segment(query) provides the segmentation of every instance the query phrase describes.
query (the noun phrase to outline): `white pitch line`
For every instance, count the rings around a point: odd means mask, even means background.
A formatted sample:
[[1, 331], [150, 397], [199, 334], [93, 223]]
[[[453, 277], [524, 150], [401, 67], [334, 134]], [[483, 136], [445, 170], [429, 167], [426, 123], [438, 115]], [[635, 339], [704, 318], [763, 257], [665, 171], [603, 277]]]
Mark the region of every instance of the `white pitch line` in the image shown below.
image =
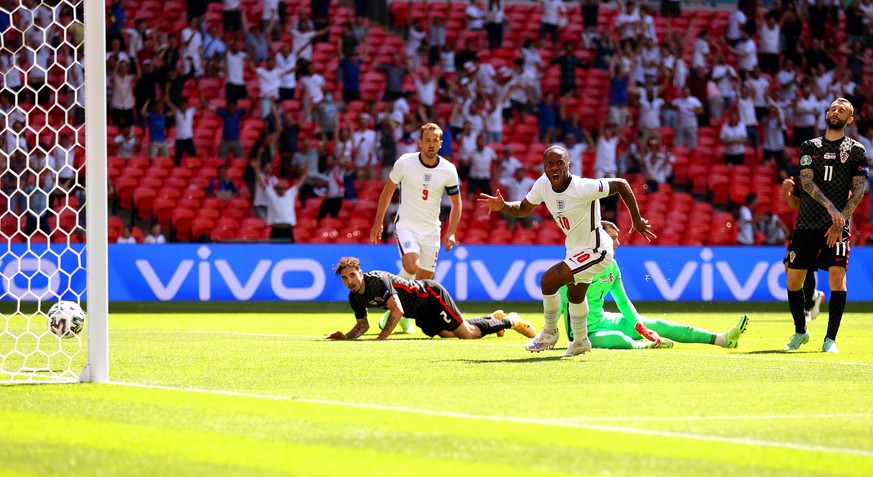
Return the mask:
[[446, 411], [441, 411], [375, 404], [359, 403], [301, 398], [229, 391], [177, 387], [121, 382], [111, 382], [107, 384], [122, 386], [169, 391], [176, 391], [218, 395], [234, 397], [315, 404], [395, 412], [452, 418], [498, 422], [507, 422], [538, 425], [581, 429], [637, 435], [642, 435], [725, 443], [756, 447], [760, 446], [796, 450], [873, 457], [873, 450], [841, 448], [785, 442], [768, 441], [763, 440], [702, 435], [698, 434], [664, 431], [571, 422], [565, 420], [483, 415]]
[[[685, 352], [680, 349], [675, 349], [671, 352], [658, 351], [657, 354], [676, 357], [681, 356], [692, 356], [714, 358], [749, 359], [753, 360], [801, 363], [828, 364], [873, 367], [873, 363], [832, 361], [796, 358], [797, 354], [785, 352], [783, 357], [752, 356], [745, 354], [730, 353], [724, 354], [699, 353]], [[166, 333], [191, 334], [223, 334], [235, 336], [282, 338], [312, 340], [324, 340], [325, 336], [319, 335], [297, 335], [241, 332], [210, 330], [138, 330], [115, 330], [114, 333], [153, 333], [157, 332]], [[388, 339], [388, 343], [443, 343], [451, 345], [457, 344], [483, 346], [514, 347], [522, 347], [521, 342], [505, 343], [495, 342], [495, 340], [467, 340], [434, 338], [436, 339]], [[595, 352], [620, 353], [632, 353], [641, 352], [638, 350], [606, 350], [600, 349]], [[359, 341], [367, 341], [366, 337]], [[413, 338], [414, 336], [404, 335]], [[563, 348], [559, 344], [558, 348]]]
[[781, 415], [755, 415], [739, 416], [735, 415], [715, 416], [625, 416], [603, 417], [585, 417], [567, 418], [567, 420], [574, 422], [591, 422], [628, 421], [632, 422], [637, 421], [655, 421], [662, 422], [677, 421], [682, 422], [689, 421], [744, 420], [772, 420], [795, 419], [838, 419], [873, 418], [873, 414], [869, 413], [858, 413], [856, 414], [818, 414], [796, 415], [787, 414]]

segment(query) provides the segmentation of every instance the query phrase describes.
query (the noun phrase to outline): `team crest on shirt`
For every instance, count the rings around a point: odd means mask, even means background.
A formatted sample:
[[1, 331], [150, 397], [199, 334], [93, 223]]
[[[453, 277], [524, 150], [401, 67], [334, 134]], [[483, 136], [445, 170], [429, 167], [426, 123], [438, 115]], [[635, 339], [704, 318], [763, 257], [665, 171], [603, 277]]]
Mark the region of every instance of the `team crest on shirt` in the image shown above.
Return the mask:
[[557, 209], [559, 212], [563, 212], [565, 208], [565, 201], [563, 200], [558, 200], [557, 203]]
[[836, 153], [824, 153], [823, 158], [826, 160], [835, 160], [836, 158]]
[[803, 155], [800, 159], [800, 165], [803, 166], [807, 166], [811, 164], [812, 163], [812, 159], [810, 155]]
[[849, 157], [849, 152], [847, 151], [841, 151], [840, 155], [840, 159], [841, 163], [846, 163]]
[[423, 179], [425, 183], [429, 183], [432, 179], [432, 174], [428, 173], [425, 173], [423, 177]]

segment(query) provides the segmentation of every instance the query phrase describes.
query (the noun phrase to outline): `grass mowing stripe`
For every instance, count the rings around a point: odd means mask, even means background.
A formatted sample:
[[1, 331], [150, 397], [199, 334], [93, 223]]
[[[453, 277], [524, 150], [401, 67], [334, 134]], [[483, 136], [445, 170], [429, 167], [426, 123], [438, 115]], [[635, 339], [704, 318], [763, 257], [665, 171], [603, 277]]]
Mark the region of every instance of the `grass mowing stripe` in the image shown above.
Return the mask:
[[873, 418], [873, 414], [865, 413], [860, 413], [856, 414], [795, 414], [773, 415], [735, 415], [713, 416], [624, 416], [590, 417], [567, 418], [567, 420], [575, 422], [588, 421], [594, 422], [609, 421], [662, 421], [666, 422], [673, 421], [685, 422], [689, 421], [732, 420], [737, 420], [741, 421], [750, 420], [813, 419], [837, 419], [860, 418]]
[[304, 402], [314, 404], [388, 411], [454, 418], [517, 423], [575, 428], [600, 431], [716, 442], [753, 446], [759, 446], [836, 454], [842, 454], [873, 458], [873, 451], [858, 449], [849, 449], [793, 443], [724, 437], [685, 433], [641, 429], [569, 422], [563, 420], [481, 415], [466, 413], [420, 409], [374, 404], [358, 403], [267, 395], [230, 391], [188, 388], [121, 382], [110, 382], [114, 385], [172, 391], [178, 391], [257, 399]]
[[[720, 358], [746, 359], [768, 361], [786, 361], [802, 363], [828, 364], [873, 367], [873, 363], [837, 361], [828, 361], [824, 355], [822, 360], [790, 358], [804, 353], [791, 353], [773, 349], [774, 354], [784, 355], [784, 358], [755, 356], [734, 352], [729, 352], [716, 354], [687, 352], [678, 348], [668, 352], [661, 350], [650, 350], [649, 352], [667, 356], [692, 356], [712, 358]], [[213, 330], [160, 330], [160, 333], [221, 335], [255, 337], [284, 338], [309, 341], [314, 340], [323, 341], [325, 336], [240, 332]], [[450, 345], [459, 344], [481, 346], [514, 347], [522, 346], [520, 342], [506, 343], [495, 342], [491, 339], [477, 340], [465, 340], [436, 338], [432, 339], [420, 337], [398, 337], [394, 336], [385, 343], [446, 343]], [[156, 330], [139, 329], [141, 330], [113, 330], [112, 333], [133, 334], [153, 334]], [[597, 349], [596, 353], [640, 353], [642, 350], [609, 350]], [[556, 350], [564, 349], [560, 345]]]

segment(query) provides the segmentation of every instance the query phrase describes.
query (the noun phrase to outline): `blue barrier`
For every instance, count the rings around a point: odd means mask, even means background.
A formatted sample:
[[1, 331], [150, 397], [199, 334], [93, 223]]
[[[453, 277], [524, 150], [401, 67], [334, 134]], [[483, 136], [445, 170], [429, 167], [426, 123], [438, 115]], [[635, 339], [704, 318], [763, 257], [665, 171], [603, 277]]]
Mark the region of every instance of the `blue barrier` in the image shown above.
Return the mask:
[[[345, 301], [348, 293], [331, 269], [341, 256], [354, 255], [361, 259], [364, 269], [400, 270], [396, 247], [386, 245], [287, 245], [221, 244], [174, 244], [155, 246], [109, 245], [109, 299], [116, 301]], [[621, 246], [618, 253], [624, 283], [630, 297], [635, 300], [698, 301], [786, 301], [785, 276], [781, 261], [784, 253], [782, 247], [643, 247]], [[561, 246], [462, 246], [439, 257], [435, 277], [460, 301], [528, 301], [541, 299], [539, 280], [542, 273], [565, 255]], [[81, 245], [68, 250], [42, 245], [29, 252], [24, 245], [12, 244], [0, 259], [3, 293], [0, 300], [9, 301], [20, 297], [25, 300], [48, 299], [59, 296], [72, 299], [84, 293], [85, 275], [78, 262], [85, 259]], [[848, 275], [850, 301], [871, 301], [873, 285], [873, 249], [858, 247], [852, 251]], [[59, 255], [63, 272], [56, 273]], [[819, 271], [819, 279], [826, 280], [826, 273]], [[828, 289], [822, 280], [819, 289]]]

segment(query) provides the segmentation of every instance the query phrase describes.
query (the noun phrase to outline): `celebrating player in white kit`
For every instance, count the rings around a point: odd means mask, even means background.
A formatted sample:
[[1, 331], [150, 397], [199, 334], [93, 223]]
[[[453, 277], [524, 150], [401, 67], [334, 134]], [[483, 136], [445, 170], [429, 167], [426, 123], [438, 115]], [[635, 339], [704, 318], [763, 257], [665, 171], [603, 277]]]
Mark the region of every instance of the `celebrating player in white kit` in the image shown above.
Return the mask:
[[587, 337], [587, 322], [588, 307], [585, 295], [593, 277], [608, 267], [612, 261], [614, 251], [611, 238], [602, 228], [599, 199], [616, 194], [620, 195], [631, 215], [634, 230], [642, 234], [647, 241], [657, 236], [649, 230], [649, 222], [641, 216], [632, 189], [626, 180], [614, 178], [590, 179], [570, 175], [567, 149], [553, 145], [544, 152], [544, 171], [525, 198], [519, 202], [505, 202], [498, 189], [496, 197], [480, 193], [478, 201], [493, 211], [500, 211], [516, 217], [526, 217], [543, 201], [566, 237], [566, 258], [548, 269], [541, 278], [545, 323], [542, 331], [525, 346], [528, 351], [535, 352], [552, 349], [559, 338], [558, 321], [561, 300], [558, 289], [567, 284], [571, 326], [574, 336], [563, 356], [574, 356], [590, 351], [591, 344]]
[[[398, 158], [380, 196], [370, 237], [371, 243], [378, 243], [382, 237], [384, 217], [395, 190], [400, 185], [400, 204], [396, 218], [395, 232], [402, 261], [402, 270], [399, 274], [403, 278], [429, 279], [433, 277], [440, 245], [441, 225], [439, 218], [441, 200], [444, 192], [450, 197], [451, 209], [445, 241], [445, 250], [450, 251], [457, 243], [455, 235], [460, 219], [462, 208], [457, 170], [452, 163], [438, 155], [442, 142], [442, 129], [434, 123], [426, 123], [420, 128], [420, 153], [407, 153]], [[404, 330], [409, 332], [410, 328], [404, 326]]]

